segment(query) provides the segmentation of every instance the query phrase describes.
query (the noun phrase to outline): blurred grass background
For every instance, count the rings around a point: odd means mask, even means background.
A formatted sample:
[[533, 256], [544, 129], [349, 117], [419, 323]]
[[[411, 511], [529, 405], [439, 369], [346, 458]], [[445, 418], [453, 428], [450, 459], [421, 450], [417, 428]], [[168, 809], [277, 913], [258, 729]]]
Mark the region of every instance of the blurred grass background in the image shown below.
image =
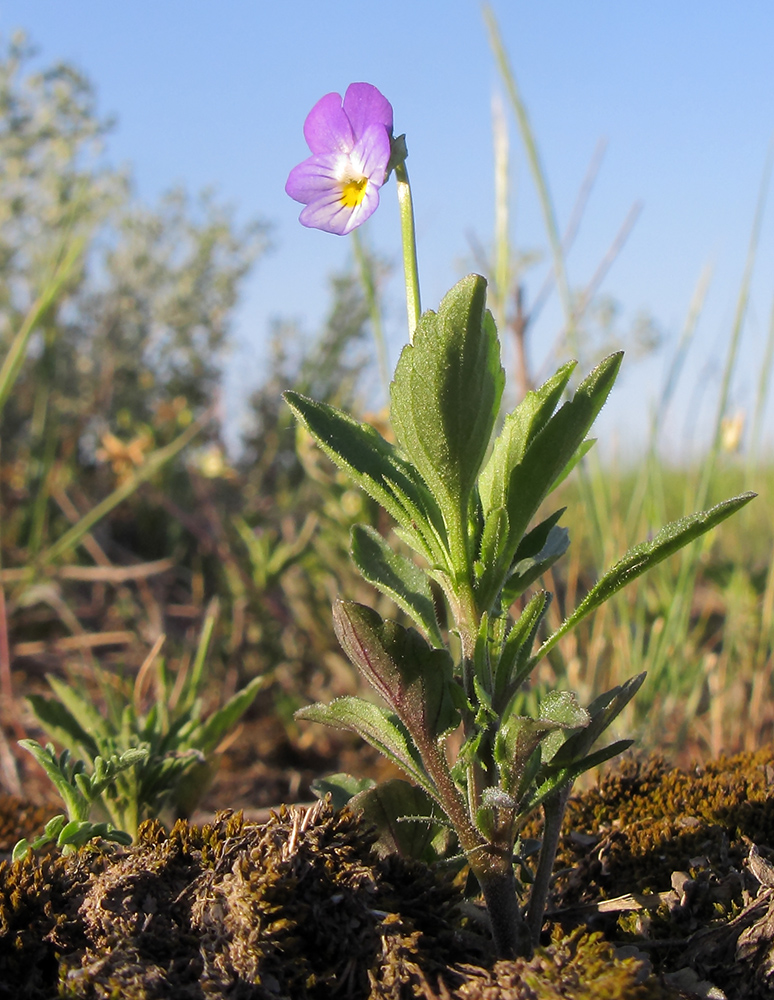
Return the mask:
[[[8, 792], [22, 791], [16, 742], [34, 727], [22, 696], [40, 690], [49, 671], [99, 696], [99, 684], [113, 676], [117, 689], [135, 674], [162, 633], [172, 671], [184, 671], [211, 598], [221, 604], [207, 680], [213, 704], [259, 674], [270, 679], [255, 711], [280, 719], [290, 740], [309, 742], [316, 734], [298, 732], [291, 713], [303, 703], [357, 690], [357, 679], [336, 645], [329, 604], [340, 592], [395, 613], [358, 578], [348, 558], [349, 528], [358, 521], [390, 530], [369, 499], [351, 488], [295, 426], [279, 395], [287, 387], [352, 411], [389, 433], [386, 413], [368, 411], [377, 366], [380, 290], [392, 264], [375, 258], [364, 241], [348, 270], [332, 278], [328, 320], [310, 337], [283, 320], [272, 329], [270, 362], [250, 398], [250, 427], [235, 458], [224, 447], [223, 362], [241, 281], [271, 242], [265, 223], [238, 225], [232, 212], [208, 194], [197, 199], [175, 189], [150, 208], [134, 201], [129, 173], [106, 167], [99, 153], [109, 126], [98, 118], [91, 83], [66, 64], [30, 76], [24, 42], [17, 41], [0, 58], [0, 692], [0, 782]], [[774, 321], [761, 360], [757, 393], [743, 417], [730, 412], [728, 388], [737, 359], [768, 180], [767, 166], [751, 234], [749, 256], [727, 345], [711, 443], [700, 459], [674, 465], [663, 456], [673, 434], [663, 419], [703, 307], [708, 278], [698, 284], [651, 426], [649, 444], [635, 460], [595, 449], [561, 489], [573, 545], [546, 585], [558, 595], [551, 610], [554, 625], [579, 602], [601, 571], [667, 521], [749, 488], [760, 498], [707, 539], [665, 563], [619, 595], [552, 652], [538, 680], [579, 690], [584, 701], [644, 669], [650, 677], [618, 728], [676, 760], [759, 746], [774, 736], [774, 591], [772, 506], [774, 467], [762, 424], [772, 373]], [[582, 372], [613, 347], [625, 346], [633, 368], [658, 345], [646, 321], [621, 345], [611, 334], [609, 306], [597, 293], [602, 278], [625, 241], [629, 219], [589, 285], [569, 288], [563, 261], [581, 221], [593, 164], [566, 231], [560, 233], [534, 135], [491, 11], [486, 22], [505, 97], [494, 113], [496, 233], [492, 251], [477, 248], [475, 266], [489, 277], [492, 307], [502, 333], [512, 403], [538, 380], [526, 361], [532, 322], [546, 297], [557, 293], [563, 309], [562, 351], [579, 358]], [[552, 268], [542, 295], [525, 311], [521, 280], [535, 260], [509, 244], [508, 146], [505, 119], [510, 112], [518, 127], [542, 211]]]

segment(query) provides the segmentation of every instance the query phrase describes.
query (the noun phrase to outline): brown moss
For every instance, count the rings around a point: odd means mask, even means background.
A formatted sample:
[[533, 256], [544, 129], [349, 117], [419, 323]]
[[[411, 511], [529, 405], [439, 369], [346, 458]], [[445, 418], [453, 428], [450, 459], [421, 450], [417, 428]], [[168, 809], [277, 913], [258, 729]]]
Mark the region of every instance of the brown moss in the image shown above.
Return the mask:
[[51, 982], [56, 981], [59, 952], [79, 947], [85, 940], [77, 916], [78, 907], [86, 886], [103, 866], [104, 858], [92, 851], [84, 850], [67, 858], [57, 856], [31, 857], [13, 864], [6, 862], [0, 863], [0, 998], [47, 998], [51, 996]]
[[368, 973], [411, 937], [415, 963], [433, 973], [449, 965], [460, 952], [462, 937], [453, 918], [459, 897], [450, 883], [421, 865], [394, 858], [380, 860], [372, 850], [373, 835], [353, 816], [321, 804], [311, 810], [283, 808], [264, 826], [244, 822], [240, 815], [225, 813], [201, 829], [180, 821], [167, 836], [158, 823], [144, 824], [134, 848], [106, 856], [84, 851], [66, 858], [32, 860], [0, 868], [0, 992], [8, 997], [149, 998], [281, 997], [318, 998], [344, 988], [343, 996], [368, 996]]
[[460, 963], [447, 970], [436, 986], [431, 985], [423, 970], [412, 959], [411, 948], [406, 948], [399, 965], [393, 965], [390, 976], [380, 983], [373, 979], [370, 1000], [401, 1000], [405, 997], [421, 997], [427, 1000], [558, 1000], [565, 997], [574, 1000], [675, 1000], [679, 995], [651, 975], [648, 961], [641, 956], [620, 954], [599, 934], [589, 934], [580, 928], [565, 937], [557, 928], [554, 938], [546, 947], [539, 949], [531, 960], [499, 961], [490, 969]]
[[660, 758], [624, 761], [619, 769], [605, 776], [597, 786], [569, 803], [558, 867], [572, 870], [572, 875], [559, 881], [562, 906], [617, 896], [627, 892], [670, 890], [672, 872], [702, 869], [722, 878], [733, 868], [740, 871], [748, 849], [744, 836], [760, 845], [774, 845], [774, 799], [767, 775], [772, 776], [773, 749], [768, 747], [756, 752], [723, 757], [691, 772], [668, 768]]
[[[755, 882], [742, 868], [748, 836], [768, 859], [774, 842], [774, 813], [769, 791], [771, 751], [722, 759], [691, 773], [670, 769], [661, 761], [628, 762], [570, 805], [546, 937], [532, 961], [494, 963], [485, 936], [462, 918], [461, 898], [445, 876], [395, 856], [380, 860], [372, 849], [373, 833], [346, 810], [335, 815], [329, 807], [280, 809], [264, 826], [244, 821], [240, 814], [224, 813], [201, 828], [180, 821], [168, 834], [159, 823], [144, 823], [135, 847], [107, 855], [85, 849], [67, 858], [51, 857], [0, 866], [0, 996], [50, 1000], [54, 997], [205, 1000], [218, 997], [315, 1000], [338, 996], [366, 1000], [555, 1000], [559, 998], [648, 1000], [683, 995], [659, 976], [675, 973], [681, 983], [696, 973], [725, 988], [729, 999], [768, 996], [774, 905], [751, 903]], [[599, 902], [626, 893], [661, 892], [660, 907], [600, 914]], [[628, 939], [646, 946], [657, 973], [650, 974], [647, 959], [615, 949]]]

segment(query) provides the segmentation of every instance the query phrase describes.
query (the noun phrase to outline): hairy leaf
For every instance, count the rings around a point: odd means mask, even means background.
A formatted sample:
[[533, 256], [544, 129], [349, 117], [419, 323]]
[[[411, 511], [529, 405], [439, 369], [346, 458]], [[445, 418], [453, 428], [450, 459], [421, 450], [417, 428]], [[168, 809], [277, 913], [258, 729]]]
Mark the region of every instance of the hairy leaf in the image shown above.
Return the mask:
[[495, 441], [491, 455], [479, 478], [479, 488], [485, 515], [498, 507], [508, 507], [508, 486], [513, 470], [523, 459], [528, 447], [550, 418], [556, 407], [577, 363], [569, 362], [563, 366], [539, 388], [528, 393], [512, 413], [507, 416], [502, 430]]
[[340, 643], [350, 659], [399, 717], [418, 744], [426, 740], [434, 740], [457, 726], [460, 718], [449, 689], [453, 682], [453, 663], [447, 649], [434, 649], [413, 629], [406, 629], [392, 621], [384, 621], [372, 608], [352, 602], [337, 601], [333, 608], [334, 627]]
[[377, 829], [379, 835], [376, 848], [381, 856], [396, 854], [430, 863], [438, 860], [438, 847], [447, 845], [450, 835], [446, 826], [437, 824], [438, 806], [423, 790], [400, 779], [391, 779], [356, 794], [349, 803], [351, 809], [362, 814], [363, 818]]
[[500, 364], [497, 334], [491, 315], [486, 312], [486, 280], [477, 275], [469, 275], [458, 283], [442, 300], [438, 313], [426, 312], [420, 319], [413, 342], [402, 350], [391, 388], [391, 417], [399, 442], [438, 500], [450, 533], [462, 527], [471, 493], [489, 444], [504, 384], [504, 373]]
[[530, 442], [521, 460], [512, 468], [507, 487], [507, 506], [510, 521], [512, 553], [514, 553], [533, 516], [559, 476], [572, 459], [608, 396], [619, 370], [622, 354], [618, 353], [610, 356], [598, 365], [579, 386], [573, 398], [562, 405]]
[[411, 540], [411, 544], [431, 562], [444, 563], [443, 519], [435, 501], [417, 471], [371, 426], [360, 422], [330, 405], [313, 401], [297, 393], [288, 391], [283, 396], [295, 414], [313, 436], [325, 454], [386, 510], [402, 526], [405, 536]]
[[569, 533], [566, 528], [555, 526], [550, 528], [548, 535], [541, 549], [533, 555], [519, 558], [517, 553], [512, 571], [502, 591], [503, 606], [508, 607], [536, 580], [546, 572], [568, 549], [570, 542]]
[[422, 787], [431, 795], [435, 795], [433, 784], [425, 771], [418, 753], [405, 726], [395, 714], [361, 699], [351, 696], [336, 698], [331, 704], [318, 703], [298, 710], [295, 714], [296, 718], [308, 721], [317, 722], [336, 728], [352, 730], [397, 765], [415, 782]]
[[438, 624], [432, 594], [427, 575], [410, 560], [394, 552], [378, 532], [369, 526], [356, 524], [351, 531], [351, 550], [353, 559], [363, 578], [389, 597], [419, 625], [435, 646], [443, 647], [443, 641]]
[[258, 693], [266, 682], [266, 676], [259, 676], [254, 678], [243, 688], [238, 691], [220, 708], [211, 714], [192, 734], [190, 741], [197, 750], [205, 754], [214, 749], [221, 740], [226, 732], [232, 728], [244, 714], [253, 702]]
[[544, 655], [568, 632], [589, 614], [630, 582], [663, 560], [699, 537], [749, 502], [757, 494], [748, 492], [720, 503], [708, 510], [684, 517], [663, 527], [652, 540], [634, 547], [599, 580], [576, 609], [554, 633], [548, 638], [535, 655], [535, 662]]
[[329, 795], [334, 809], [339, 810], [349, 803], [351, 799], [359, 793], [374, 787], [376, 783], [372, 778], [357, 778], [347, 773], [341, 772], [312, 780], [310, 786], [312, 791], [319, 799]]
[[509, 702], [529, 673], [529, 660], [536, 634], [550, 603], [551, 595], [545, 591], [541, 591], [532, 597], [517, 621], [513, 624], [504, 641], [494, 674], [494, 683], [493, 706], [498, 714], [502, 713]]

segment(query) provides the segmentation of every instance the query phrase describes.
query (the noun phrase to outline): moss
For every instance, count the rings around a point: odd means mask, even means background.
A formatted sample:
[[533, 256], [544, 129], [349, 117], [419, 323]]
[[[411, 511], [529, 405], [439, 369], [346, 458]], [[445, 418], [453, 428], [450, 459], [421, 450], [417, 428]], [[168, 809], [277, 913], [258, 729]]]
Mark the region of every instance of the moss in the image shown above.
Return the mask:
[[403, 963], [403, 992], [396, 991], [392, 980], [385, 985], [374, 983], [369, 1000], [400, 1000], [404, 997], [421, 997], [427, 1000], [515, 1000], [634, 1000], [675, 1000], [678, 994], [660, 983], [650, 972], [648, 961], [641, 956], [621, 954], [599, 934], [589, 934], [580, 927], [567, 936], [557, 926], [553, 939], [546, 947], [538, 949], [531, 960], [499, 961], [490, 969], [459, 964], [446, 971], [443, 981], [433, 987], [423, 973], [407, 956]]
[[[257, 825], [227, 811], [202, 828], [180, 821], [169, 833], [158, 823], [145, 823], [133, 848], [106, 854], [86, 849], [66, 858], [46, 857], [0, 866], [0, 997], [144, 1000], [230, 998], [316, 1000], [337, 995], [361, 1000], [552, 1000], [562, 997], [578, 1000], [660, 1000], [680, 993], [664, 985], [663, 974], [694, 972], [725, 988], [729, 999], [768, 996], [768, 959], [774, 928], [764, 899], [750, 909], [754, 882], [742, 867], [749, 837], [769, 859], [774, 838], [774, 813], [769, 792], [772, 752], [764, 751], [719, 760], [691, 773], [670, 769], [661, 760], [630, 761], [570, 804], [543, 946], [531, 961], [494, 962], [486, 936], [463, 916], [466, 905], [452, 883], [438, 872], [397, 857], [378, 858], [372, 832], [346, 810], [336, 813], [322, 803], [310, 810], [282, 807], [267, 824]], [[646, 891], [662, 894], [658, 908], [599, 913], [599, 901]], [[647, 945], [648, 958], [616, 949], [611, 942]]]
[[[774, 932], [761, 914], [748, 910], [759, 883], [744, 869], [751, 840], [758, 845], [762, 858], [771, 859], [774, 846], [774, 750], [767, 746], [756, 752], [723, 757], [691, 772], [670, 768], [659, 758], [625, 761], [618, 770], [605, 776], [596, 787], [570, 802], [556, 867], [557, 871], [551, 908], [566, 932], [579, 925], [601, 931], [616, 941], [647, 942], [649, 954], [660, 973], [678, 973], [688, 965], [726, 991], [729, 997], [749, 998], [770, 995], [759, 991], [759, 949], [745, 948], [745, 940], [756, 935], [767, 942]], [[598, 904], [632, 894], [660, 894], [660, 905], [602, 913]]]
[[604, 777], [597, 787], [570, 802], [557, 867], [574, 870], [571, 876], [560, 880], [562, 906], [588, 902], [627, 893], [669, 889], [672, 873], [680, 869], [695, 875], [699, 869], [711, 870], [721, 877], [733, 868], [740, 870], [748, 849], [744, 836], [761, 845], [774, 845], [774, 801], [768, 780], [774, 755], [771, 747], [756, 752], [724, 757], [691, 772], [668, 768], [660, 758], [624, 761], [620, 769]]
[[275, 997], [322, 998], [345, 985], [344, 995], [367, 997], [370, 970], [380, 971], [412, 939], [414, 961], [432, 973], [448, 966], [461, 950], [461, 935], [454, 918], [459, 897], [450, 882], [421, 865], [392, 857], [381, 861], [372, 850], [373, 836], [353, 815], [320, 805], [310, 810], [283, 808], [264, 826], [244, 822], [239, 814], [221, 813], [213, 824], [198, 828], [179, 821], [168, 835], [158, 823], [144, 823], [134, 848], [107, 856], [83, 851], [66, 858], [34, 860], [0, 867], [0, 990], [13, 997], [144, 998]]
[[77, 916], [78, 906], [85, 888], [104, 865], [104, 858], [92, 851], [84, 850], [67, 858], [48, 856], [38, 859], [31, 857], [16, 863], [3, 862], [0, 866], [0, 997], [37, 999], [51, 997], [50, 984], [56, 980], [59, 953], [81, 946], [85, 940]]

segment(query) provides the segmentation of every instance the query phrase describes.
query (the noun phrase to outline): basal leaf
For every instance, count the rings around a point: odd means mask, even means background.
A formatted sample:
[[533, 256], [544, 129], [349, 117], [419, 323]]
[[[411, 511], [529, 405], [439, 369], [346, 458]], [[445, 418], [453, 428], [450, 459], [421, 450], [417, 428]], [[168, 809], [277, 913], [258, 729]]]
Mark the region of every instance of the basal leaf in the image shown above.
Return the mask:
[[324, 799], [326, 795], [330, 795], [333, 808], [339, 810], [349, 803], [351, 799], [359, 793], [374, 787], [377, 783], [371, 778], [357, 778], [347, 773], [341, 772], [321, 778], [315, 779], [309, 784], [312, 791], [318, 798]]
[[91, 700], [83, 696], [64, 681], [52, 675], [47, 675], [46, 679], [61, 704], [66, 707], [81, 727], [94, 741], [99, 749], [101, 740], [106, 739], [110, 732], [110, 727]]
[[576, 609], [546, 641], [536, 653], [535, 662], [544, 655], [568, 632], [589, 614], [625, 586], [646, 571], [702, 535], [749, 502], [756, 494], [748, 492], [720, 503], [708, 510], [682, 518], [665, 526], [649, 541], [634, 547], [599, 580]]
[[259, 691], [264, 685], [266, 681], [265, 675], [254, 678], [243, 688], [238, 691], [222, 706], [211, 714], [198, 728], [194, 730], [189, 740], [193, 748], [206, 754], [215, 748], [224, 736], [239, 720], [253, 702]]
[[34, 714], [45, 730], [47, 734], [63, 745], [77, 746], [84, 755], [94, 758], [99, 751], [96, 743], [90, 735], [79, 723], [70, 711], [56, 699], [43, 697], [39, 695], [28, 695], [27, 698], [32, 708]]
[[438, 860], [438, 854], [434, 842], [443, 828], [435, 821], [439, 811], [435, 802], [423, 789], [399, 779], [391, 779], [356, 794], [349, 803], [350, 809], [361, 814], [366, 821], [377, 829], [379, 835], [376, 848], [380, 856], [395, 854], [431, 863]]
[[391, 387], [391, 418], [400, 444], [437, 499], [450, 532], [456, 533], [464, 524], [469, 498], [488, 447], [504, 384], [504, 373], [500, 364], [497, 334], [491, 315], [486, 312], [486, 280], [477, 275], [469, 275], [458, 283], [443, 299], [437, 313], [427, 312], [420, 318], [412, 344], [403, 348]]
[[438, 625], [432, 593], [426, 574], [410, 560], [394, 552], [378, 532], [366, 525], [354, 525], [351, 534], [351, 551], [354, 562], [365, 580], [387, 595], [419, 625], [436, 647], [443, 647], [443, 639]]
[[420, 758], [407, 729], [395, 714], [361, 699], [351, 696], [343, 696], [328, 704], [318, 703], [298, 710], [295, 714], [296, 718], [308, 721], [317, 722], [336, 728], [353, 731], [402, 769], [414, 782], [426, 790], [431, 796], [436, 796], [433, 784], [425, 771]]

